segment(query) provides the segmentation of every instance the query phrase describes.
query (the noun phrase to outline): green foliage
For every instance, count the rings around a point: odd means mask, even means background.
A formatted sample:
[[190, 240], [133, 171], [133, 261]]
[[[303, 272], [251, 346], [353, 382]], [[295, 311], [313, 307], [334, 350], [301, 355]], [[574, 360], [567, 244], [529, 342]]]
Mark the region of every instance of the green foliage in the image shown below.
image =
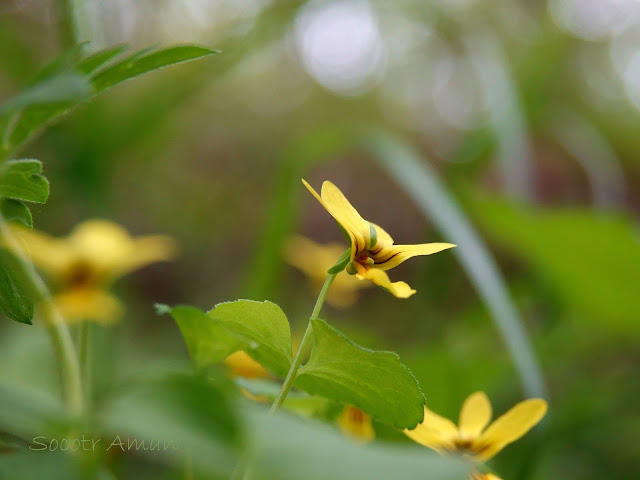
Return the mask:
[[23, 226], [31, 229], [33, 226], [33, 222], [31, 213], [28, 207], [23, 202], [16, 200], [3, 198], [5, 199], [0, 199], [0, 212], [5, 220], [15, 222], [20, 224]]
[[104, 50], [83, 58], [81, 49], [76, 47], [64, 53], [43, 70], [36, 79], [36, 83], [22, 93], [17, 95], [0, 106], [0, 158], [4, 158], [21, 146], [40, 128], [55, 121], [75, 107], [93, 96], [127, 80], [153, 70], [216, 53], [203, 47], [184, 45], [157, 50], [147, 49], [136, 52], [121, 60], [110, 63], [126, 50], [125, 46], [117, 46]]
[[243, 340], [249, 348], [245, 349], [249, 355], [268, 369], [281, 376], [285, 376], [291, 366], [292, 358], [291, 338], [289, 324], [287, 319], [280, 307], [269, 301], [260, 302], [249, 300], [239, 300], [220, 304], [207, 313], [208, 317], [226, 327], [235, 337]]
[[640, 309], [640, 297], [637, 292], [640, 281], [640, 248], [638, 227], [633, 221], [619, 215], [592, 212], [578, 209], [557, 208], [550, 210], [518, 207], [506, 201], [492, 200], [476, 196], [473, 202], [473, 207], [484, 227], [503, 246], [546, 277], [569, 306], [581, 314], [582, 318], [595, 321], [607, 329], [638, 335], [638, 313]]
[[321, 319], [312, 320], [314, 345], [309, 361], [299, 371], [296, 381], [296, 385], [312, 394], [324, 396], [333, 400], [354, 405], [384, 422], [389, 423], [399, 428], [414, 428], [423, 418], [424, 396], [415, 378], [408, 368], [401, 362], [397, 354], [390, 352], [368, 350], [354, 343], [341, 333]]
[[174, 319], [179, 327], [187, 347], [190, 356], [196, 368], [200, 369], [221, 361], [228, 355], [247, 346], [245, 342], [236, 337], [225, 327], [214, 320], [196, 307], [186, 306], [169, 307], [165, 305], [155, 305], [159, 314], [169, 313]]
[[41, 203], [45, 203], [49, 194], [49, 183], [46, 178], [42, 175], [42, 164], [40, 161], [31, 159], [9, 160], [0, 169], [0, 197], [23, 201]]
[[12, 319], [21, 323], [31, 324], [34, 312], [34, 306], [33, 293], [29, 283], [24, 277], [20, 262], [13, 253], [3, 248], [0, 248], [0, 312]]

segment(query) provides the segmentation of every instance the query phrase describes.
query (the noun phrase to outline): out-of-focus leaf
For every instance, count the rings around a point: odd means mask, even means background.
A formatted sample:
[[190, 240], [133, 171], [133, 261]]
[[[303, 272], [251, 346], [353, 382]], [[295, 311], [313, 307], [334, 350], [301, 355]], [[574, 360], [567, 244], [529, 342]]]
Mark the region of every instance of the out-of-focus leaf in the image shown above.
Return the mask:
[[503, 246], [522, 258], [524, 262], [548, 277], [569, 306], [579, 312], [583, 318], [599, 322], [608, 328], [637, 335], [640, 318], [640, 297], [638, 290], [640, 283], [640, 231], [635, 223], [622, 216], [576, 209], [558, 209], [548, 210], [518, 207], [505, 201], [491, 200], [477, 195], [471, 205], [485, 229]]
[[5, 163], [0, 169], [0, 197], [31, 202], [43, 203], [47, 200], [49, 193], [49, 182], [42, 174], [42, 162], [32, 159], [23, 159], [21, 160], [12, 160]]
[[445, 458], [420, 446], [401, 447], [382, 444], [358, 445], [346, 438], [336, 430], [320, 423], [300, 420], [280, 413], [272, 417], [261, 411], [256, 411], [251, 414], [249, 423], [252, 427], [251, 450], [251, 478], [257, 480], [351, 480], [355, 479], [382, 480], [398, 479], [407, 480], [460, 480], [468, 477], [468, 467], [451, 457]]
[[[2, 140], [0, 147], [0, 158], [4, 157], [27, 141], [38, 129], [60, 117], [71, 109], [92, 96], [133, 77], [167, 66], [199, 58], [216, 52], [199, 46], [185, 45], [158, 50], [146, 49], [135, 53], [123, 60], [101, 69], [106, 64], [125, 50], [123, 46], [114, 47], [96, 53], [82, 60], [75, 50], [63, 55], [46, 68], [44, 74], [39, 75], [40, 81], [28, 90], [7, 102], [0, 110], [0, 136]], [[14, 122], [10, 118], [17, 114]], [[60, 73], [63, 66], [66, 70]], [[13, 113], [20, 109], [20, 113]]]
[[66, 430], [64, 409], [59, 400], [41, 391], [37, 391], [3, 383], [0, 386], [0, 430], [5, 430], [20, 436], [27, 442], [31, 442], [33, 436], [42, 435], [53, 435]]
[[30, 229], [33, 228], [32, 216], [28, 207], [22, 202], [18, 200], [3, 198], [5, 199], [0, 199], [0, 211], [3, 217], [7, 221], [16, 222]]
[[34, 303], [31, 290], [28, 286], [29, 284], [23, 277], [22, 269], [18, 260], [13, 253], [3, 248], [0, 248], [0, 312], [12, 319], [21, 323], [31, 324], [34, 312]]
[[[112, 450], [132, 450], [150, 454], [167, 462], [177, 461], [180, 465], [186, 457], [192, 459], [195, 465], [212, 473], [229, 474], [235, 465], [240, 438], [241, 427], [239, 417], [235, 409], [231, 386], [222, 379], [199, 379], [192, 376], [172, 375], [161, 378], [146, 380], [127, 389], [111, 402], [100, 416], [105, 429], [105, 440]], [[144, 440], [146, 451], [141, 445]], [[150, 449], [151, 444], [158, 448]]]
[[199, 369], [221, 361], [228, 355], [245, 347], [246, 343], [231, 334], [225, 327], [197, 308], [185, 305], [173, 307], [169, 307], [165, 305], [155, 305], [159, 314], [169, 313], [173, 317], [181, 331], [191, 359]]
[[[296, 391], [290, 391], [283, 403], [283, 408], [306, 416], [319, 415], [323, 414], [328, 408], [330, 402], [327, 398], [310, 395], [304, 392]], [[281, 384], [272, 380], [260, 379], [251, 379], [239, 377], [234, 380], [238, 386], [246, 390], [254, 396], [273, 402], [281, 391]]]
[[339, 402], [352, 404], [382, 421], [400, 428], [414, 428], [423, 418], [424, 396], [413, 374], [400, 360], [397, 354], [390, 352], [368, 350], [354, 343], [341, 333], [321, 319], [312, 320], [314, 345], [309, 361], [299, 371], [296, 381], [296, 385], [314, 395], [320, 395]]
[[138, 53], [134, 54], [129, 58], [101, 71], [93, 77], [92, 82], [96, 92], [100, 92], [110, 87], [129, 79], [147, 72], [175, 64], [207, 56], [217, 52], [210, 49], [202, 47], [189, 45], [183, 45], [155, 51], [141, 55]]
[[250, 347], [245, 349], [249, 355], [266, 368], [281, 376], [286, 376], [292, 361], [292, 354], [290, 328], [287, 318], [278, 305], [268, 301], [261, 302], [249, 300], [239, 300], [220, 304], [207, 313], [210, 318], [224, 326], [235, 336], [244, 340]]
[[16, 111], [32, 105], [58, 103], [73, 101], [79, 101], [87, 96], [91, 93], [91, 87], [86, 77], [76, 73], [70, 72], [66, 72], [44, 80], [16, 95], [8, 100], [0, 106], [0, 116], [5, 115], [9, 112]]

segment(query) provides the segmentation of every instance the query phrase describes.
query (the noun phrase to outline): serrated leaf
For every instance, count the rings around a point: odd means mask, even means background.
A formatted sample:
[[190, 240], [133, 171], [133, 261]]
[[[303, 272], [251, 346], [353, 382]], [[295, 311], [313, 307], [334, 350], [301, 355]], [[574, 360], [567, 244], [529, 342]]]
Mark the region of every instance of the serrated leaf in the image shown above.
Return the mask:
[[6, 162], [0, 169], [0, 197], [31, 202], [44, 203], [48, 197], [49, 193], [49, 181], [41, 174], [42, 170], [42, 164], [40, 161], [31, 159], [24, 159], [22, 160], [14, 160]]
[[400, 360], [396, 353], [384, 351], [375, 351], [364, 348], [354, 343], [343, 334], [320, 319], [312, 320], [314, 346], [309, 361], [299, 370], [295, 384], [302, 389], [314, 395], [320, 395], [333, 400], [354, 405], [383, 422], [388, 423], [398, 428], [414, 428], [423, 418], [424, 396], [413, 374]]
[[124, 81], [147, 72], [175, 64], [199, 58], [216, 53], [215, 51], [199, 46], [184, 45], [164, 49], [141, 55], [140, 52], [134, 54], [129, 58], [103, 70], [93, 77], [92, 83], [97, 93]]
[[18, 200], [3, 198], [5, 199], [0, 199], [0, 211], [5, 220], [18, 223], [30, 229], [33, 228], [33, 224], [31, 212], [23, 202]]
[[197, 308], [185, 305], [173, 307], [162, 305], [156, 305], [159, 314], [168, 313], [174, 318], [181, 332], [192, 360], [199, 369], [221, 361], [230, 354], [247, 346], [244, 342], [234, 336], [222, 325]]
[[244, 350], [265, 368], [281, 376], [285, 376], [289, 369], [292, 361], [292, 354], [290, 330], [288, 320], [280, 307], [273, 303], [268, 301], [261, 302], [249, 300], [239, 300], [219, 304], [206, 314], [210, 317], [220, 323], [235, 336], [244, 340], [250, 346]]
[[13, 253], [3, 248], [0, 248], [0, 312], [12, 319], [20, 323], [31, 324], [34, 312], [34, 302], [32, 298], [32, 293], [28, 286], [28, 284], [22, 276], [22, 269], [18, 260]]

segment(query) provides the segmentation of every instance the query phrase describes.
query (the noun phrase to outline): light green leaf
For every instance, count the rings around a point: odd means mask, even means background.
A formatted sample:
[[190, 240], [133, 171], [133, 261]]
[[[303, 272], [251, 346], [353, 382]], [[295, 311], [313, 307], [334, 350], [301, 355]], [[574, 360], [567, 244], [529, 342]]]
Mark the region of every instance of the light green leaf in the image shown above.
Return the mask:
[[423, 418], [423, 406], [426, 400], [413, 374], [400, 360], [397, 354], [390, 352], [369, 350], [354, 343], [343, 334], [320, 319], [312, 320], [314, 346], [308, 363], [299, 370], [295, 385], [314, 395], [320, 395], [339, 402], [352, 404], [382, 421], [399, 428], [414, 428]]
[[548, 210], [531, 208], [520, 208], [511, 203], [477, 195], [470, 205], [489, 234], [505, 248], [511, 251], [547, 279], [569, 307], [580, 314], [581, 318], [596, 322], [614, 331], [638, 334], [640, 303], [640, 231], [636, 223], [621, 215], [570, 208]]
[[25, 204], [21, 201], [6, 198], [4, 199], [0, 199], [0, 211], [6, 221], [12, 221], [21, 224], [29, 229], [33, 228], [33, 224], [31, 212]]
[[228, 355], [247, 346], [246, 343], [234, 336], [222, 325], [197, 308], [187, 305], [172, 307], [164, 305], [155, 305], [159, 314], [169, 313], [173, 317], [181, 331], [191, 359], [199, 369], [221, 361]]
[[211, 318], [221, 324], [235, 336], [246, 342], [249, 347], [244, 349], [250, 356], [264, 367], [278, 375], [285, 376], [289, 369], [292, 361], [292, 354], [290, 330], [288, 320], [280, 307], [273, 303], [268, 301], [261, 302], [249, 300], [238, 300], [219, 304], [206, 314]]
[[44, 203], [48, 197], [49, 193], [49, 182], [42, 174], [42, 164], [40, 161], [31, 159], [24, 159], [22, 160], [14, 160], [6, 162], [0, 169], [0, 197], [31, 202]]
[[96, 92], [100, 92], [112, 86], [144, 73], [171, 65], [203, 57], [217, 52], [207, 48], [189, 45], [178, 46], [147, 53], [147, 50], [135, 53], [130, 57], [107, 68], [97, 74], [93, 77], [92, 82]]
[[111, 48], [99, 51], [87, 57], [78, 63], [78, 70], [85, 74], [90, 74], [94, 72], [111, 60], [127, 50], [127, 45], [119, 45]]
[[32, 299], [32, 292], [28, 287], [28, 283], [22, 277], [22, 269], [20, 268], [19, 261], [14, 254], [3, 248], [0, 248], [0, 312], [12, 319], [21, 323], [31, 324], [34, 312], [34, 303]]
[[401, 479], [406, 480], [461, 480], [469, 477], [469, 466], [453, 457], [443, 457], [419, 445], [399, 446], [378, 442], [368, 445], [358, 445], [328, 425], [283, 414], [270, 415], [256, 409], [251, 414], [249, 424], [252, 428], [251, 475], [252, 480], [352, 480], [356, 479], [379, 480]]
[[[282, 406], [285, 409], [307, 416], [313, 416], [324, 415], [328, 409], [330, 402], [327, 398], [310, 395], [304, 392], [297, 391], [293, 391], [288, 393]], [[237, 377], [234, 382], [241, 388], [258, 397], [263, 397], [272, 403], [278, 396], [282, 387], [281, 383], [266, 379]]]
[[[239, 402], [233, 400], [233, 386], [222, 378], [211, 377], [205, 380], [189, 375], [172, 375], [149, 379], [125, 389], [105, 406], [100, 416], [105, 432], [102, 436], [112, 452], [122, 452], [118, 440], [124, 442], [124, 450], [132, 452], [128, 447], [128, 440], [136, 439], [139, 447], [144, 440], [148, 450], [151, 442], [159, 442], [159, 450], [140, 453], [151, 453], [158, 460], [182, 465], [185, 457], [191, 459], [196, 466], [213, 473], [228, 475], [235, 465], [241, 437], [241, 420], [236, 408]], [[132, 453], [136, 452], [135, 446]]]

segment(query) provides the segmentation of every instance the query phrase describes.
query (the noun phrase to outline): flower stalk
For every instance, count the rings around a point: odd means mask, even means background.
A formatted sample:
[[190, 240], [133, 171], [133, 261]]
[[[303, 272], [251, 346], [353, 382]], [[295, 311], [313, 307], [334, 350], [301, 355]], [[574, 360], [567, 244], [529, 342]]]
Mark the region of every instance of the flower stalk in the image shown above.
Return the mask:
[[80, 365], [70, 332], [60, 312], [54, 302], [46, 285], [24, 252], [21, 246], [12, 233], [4, 217], [0, 213], [0, 242], [8, 248], [17, 258], [19, 267], [24, 278], [28, 283], [30, 288], [34, 293], [37, 301], [41, 308], [41, 314], [46, 324], [46, 329], [61, 367], [61, 376], [63, 381], [65, 399], [69, 413], [73, 416], [79, 418], [83, 412], [84, 404]]
[[293, 385], [302, 360], [306, 354], [312, 334], [312, 321], [318, 318], [327, 296], [329, 289], [335, 278], [339, 272], [335, 272], [331, 269], [325, 280], [322, 288], [319, 294], [298, 350], [295, 356], [279, 393], [269, 411], [270, 415], [274, 413], [280, 408]]

